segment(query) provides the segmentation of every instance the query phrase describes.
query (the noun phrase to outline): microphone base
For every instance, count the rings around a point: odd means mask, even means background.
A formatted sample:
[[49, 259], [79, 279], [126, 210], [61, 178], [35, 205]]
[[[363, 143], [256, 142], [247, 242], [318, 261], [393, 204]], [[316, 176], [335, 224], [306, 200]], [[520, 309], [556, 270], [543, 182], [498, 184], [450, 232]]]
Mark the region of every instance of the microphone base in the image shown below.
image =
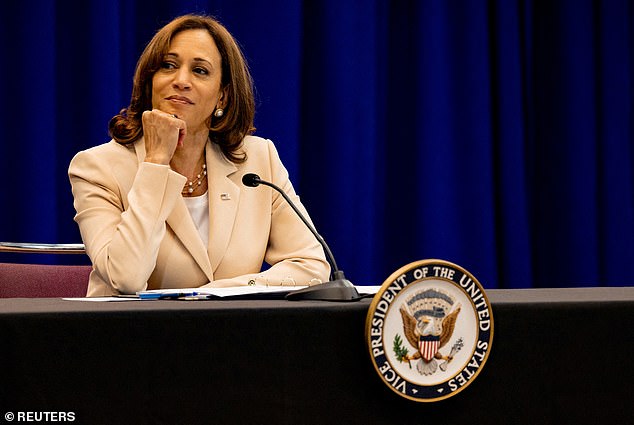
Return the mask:
[[294, 291], [287, 294], [285, 298], [292, 301], [307, 300], [334, 301], [356, 301], [362, 299], [357, 290], [351, 282], [346, 279], [335, 279], [335, 280]]

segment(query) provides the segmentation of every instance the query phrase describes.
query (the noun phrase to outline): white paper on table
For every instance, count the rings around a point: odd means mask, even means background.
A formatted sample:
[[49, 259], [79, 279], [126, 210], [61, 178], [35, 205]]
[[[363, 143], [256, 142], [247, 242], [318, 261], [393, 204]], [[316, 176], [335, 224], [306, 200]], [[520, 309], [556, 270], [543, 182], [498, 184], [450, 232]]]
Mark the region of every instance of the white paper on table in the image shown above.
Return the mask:
[[81, 298], [63, 298], [63, 300], [72, 301], [81, 301], [96, 302], [127, 301], [138, 301], [141, 299], [137, 297], [85, 297]]
[[136, 293], [141, 297], [149, 295], [170, 296], [170, 295], [181, 296], [210, 295], [223, 298], [250, 295], [278, 293], [281, 292], [289, 292], [305, 288], [308, 286], [233, 286], [235, 287], [211, 288], [179, 288], [163, 289], [140, 291]]
[[370, 294], [376, 294], [382, 286], [355, 286], [355, 289], [356, 287], [358, 293], [363, 295]]
[[[125, 296], [70, 298], [63, 298], [64, 300], [73, 301], [104, 302], [137, 301], [146, 301], [151, 300], [140, 296], [144, 295], [153, 295], [169, 297], [171, 294], [175, 297], [184, 296], [209, 295], [220, 298], [241, 297], [251, 295], [263, 294], [286, 293], [305, 288], [308, 286], [236, 286], [234, 287], [212, 288], [175, 288], [139, 291], [136, 296]], [[382, 286], [355, 286], [359, 294], [363, 295], [370, 294], [376, 294]]]

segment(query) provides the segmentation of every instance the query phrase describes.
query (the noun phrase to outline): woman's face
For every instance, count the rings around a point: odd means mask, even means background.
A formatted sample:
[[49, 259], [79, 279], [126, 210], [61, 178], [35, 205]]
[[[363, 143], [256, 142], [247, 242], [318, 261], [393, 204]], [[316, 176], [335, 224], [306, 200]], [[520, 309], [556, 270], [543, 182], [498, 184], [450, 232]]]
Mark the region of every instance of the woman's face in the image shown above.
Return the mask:
[[163, 59], [161, 67], [154, 75], [152, 79], [152, 107], [167, 113], [176, 115], [187, 123], [188, 133], [207, 130], [210, 117], [216, 107], [224, 107], [224, 98], [221, 89], [221, 56], [213, 39], [206, 30], [183, 30], [173, 38], [167, 54]]

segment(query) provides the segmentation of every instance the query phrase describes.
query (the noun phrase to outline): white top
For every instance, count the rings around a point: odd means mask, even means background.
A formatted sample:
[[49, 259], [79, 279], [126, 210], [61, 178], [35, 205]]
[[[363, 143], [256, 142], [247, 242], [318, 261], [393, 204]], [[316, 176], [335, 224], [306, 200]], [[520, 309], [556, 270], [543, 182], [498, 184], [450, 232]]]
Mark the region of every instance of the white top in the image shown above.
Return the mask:
[[208, 192], [205, 192], [203, 195], [191, 197], [183, 197], [183, 198], [201, 238], [206, 248], [208, 247], [209, 229], [209, 203]]

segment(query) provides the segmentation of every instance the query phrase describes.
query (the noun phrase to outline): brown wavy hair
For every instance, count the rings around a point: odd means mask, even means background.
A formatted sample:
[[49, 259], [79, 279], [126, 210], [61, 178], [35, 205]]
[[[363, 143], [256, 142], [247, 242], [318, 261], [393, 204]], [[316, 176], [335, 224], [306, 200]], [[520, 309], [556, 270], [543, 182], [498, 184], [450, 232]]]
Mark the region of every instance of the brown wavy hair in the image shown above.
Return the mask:
[[185, 15], [176, 18], [160, 29], [146, 46], [137, 63], [134, 79], [130, 105], [112, 118], [109, 123], [109, 135], [120, 144], [128, 144], [134, 142], [143, 136], [142, 112], [152, 109], [152, 77], [160, 68], [171, 42], [176, 34], [188, 30], [202, 29], [208, 31], [216, 44], [221, 56], [221, 90], [225, 90], [226, 104], [223, 117], [217, 118], [209, 110], [210, 118], [209, 126], [211, 142], [218, 144], [226, 158], [235, 163], [240, 163], [246, 161], [246, 154], [240, 151], [243, 138], [255, 131], [254, 125], [255, 105], [253, 90], [253, 82], [245, 59], [236, 41], [226, 28], [212, 17], [201, 15]]

